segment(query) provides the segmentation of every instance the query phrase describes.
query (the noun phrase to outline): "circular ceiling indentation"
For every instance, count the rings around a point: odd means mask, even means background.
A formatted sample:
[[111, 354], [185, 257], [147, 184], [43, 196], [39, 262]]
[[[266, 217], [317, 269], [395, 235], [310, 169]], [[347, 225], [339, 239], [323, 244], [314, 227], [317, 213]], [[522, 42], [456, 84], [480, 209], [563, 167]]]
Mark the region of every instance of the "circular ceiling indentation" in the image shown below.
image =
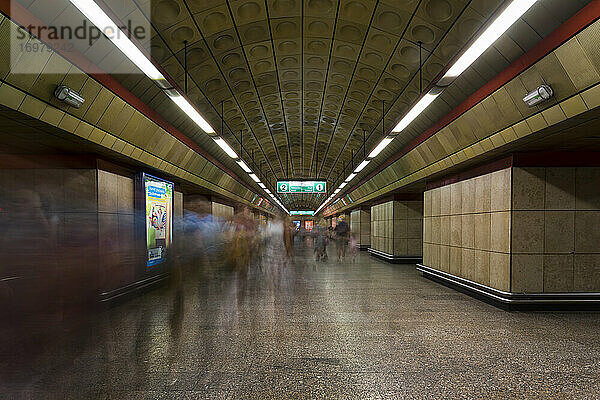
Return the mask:
[[206, 82], [205, 87], [208, 91], [214, 91], [219, 89], [221, 85], [221, 80], [217, 78], [213, 79], [212, 79]]
[[404, 46], [406, 47], [402, 47], [398, 53], [400, 57], [404, 60], [408, 62], [414, 63], [418, 63], [419, 59], [419, 52], [416, 48], [408, 46]]
[[314, 56], [307, 58], [307, 62], [310, 66], [319, 67], [324, 65], [324, 60], [320, 57]]
[[[163, 47], [158, 45], [152, 45], [150, 49], [151, 57], [158, 61], [162, 61], [165, 57], [167, 53]], [[188, 57], [189, 59], [189, 54]]]
[[468, 18], [461, 23], [459, 25], [459, 32], [461, 36], [465, 37], [469, 37], [478, 29], [481, 24], [477, 19], [472, 18]]
[[295, 34], [297, 29], [297, 25], [294, 23], [289, 21], [286, 21], [279, 23], [276, 28], [276, 32], [281, 35], [284, 36], [290, 36]]
[[344, 9], [345, 12], [348, 17], [358, 19], [362, 18], [366, 15], [368, 11], [364, 4], [362, 2], [356, 1], [352, 1], [348, 3], [347, 3]]
[[177, 42], [190, 41], [194, 36], [194, 32], [191, 28], [186, 26], [183, 26], [173, 31], [171, 36], [173, 40], [173, 41]]
[[373, 34], [375, 35], [371, 36], [371, 40], [375, 46], [380, 47], [385, 47], [390, 46], [391, 42], [391, 40], [386, 36], [382, 34]]
[[203, 19], [203, 24], [206, 29], [210, 31], [221, 31], [227, 20], [227, 19], [224, 13], [218, 12], [214, 12], [208, 15]]
[[297, 43], [293, 41], [287, 40], [282, 42], [281, 42], [278, 47], [281, 52], [283, 52], [287, 53], [294, 52], [297, 48]]
[[360, 41], [361, 39], [361, 32], [356, 26], [352, 25], [345, 25], [340, 29], [341, 39], [347, 41]]
[[370, 87], [370, 84], [366, 81], [360, 79], [356, 79], [354, 82], [354, 86], [358, 89], [363, 91], [367, 91]]
[[307, 76], [309, 79], [318, 80], [322, 80], [322, 78], [323, 76], [321, 72], [316, 70], [311, 70], [307, 72]]
[[260, 41], [267, 36], [267, 34], [265, 30], [262, 26], [252, 26], [245, 30], [244, 34], [246, 38], [252, 41]]
[[361, 67], [358, 72], [361, 77], [371, 80], [375, 78], [376, 75], [374, 70], [368, 67]]
[[400, 82], [392, 78], [385, 78], [383, 81], [383, 85], [389, 89], [394, 91], [398, 89], [400, 86]]
[[380, 13], [377, 19], [379, 23], [384, 27], [389, 30], [393, 30], [393, 31], [401, 29], [402, 20], [399, 14], [392, 11], [385, 11]]
[[353, 47], [350, 46], [345, 44], [340, 44], [342, 45], [337, 46], [336, 50], [338, 55], [349, 58], [351, 58], [355, 55], [355, 51]]
[[440, 22], [444, 22], [450, 19], [452, 15], [452, 8], [448, 1], [444, 0], [430, 0], [427, 4], [425, 8], [427, 14], [434, 20]]
[[234, 43], [234, 38], [230, 35], [226, 34], [218, 37], [214, 39], [213, 44], [214, 47], [219, 50], [224, 50], [231, 47]]
[[321, 52], [325, 50], [327, 48], [326, 47], [325, 43], [319, 40], [313, 40], [308, 43], [308, 49], [314, 52]]
[[325, 22], [319, 21], [312, 21], [308, 26], [308, 30], [311, 35], [316, 36], [324, 36], [328, 35], [329, 31], [329, 27]]
[[272, 4], [272, 9], [278, 13], [282, 13], [294, 8], [296, 4], [294, 0], [274, 0]]
[[320, 94], [315, 92], [307, 92], [305, 96], [305, 97], [311, 99], [309, 98], [315, 99], [320, 97]]
[[271, 63], [268, 61], [258, 61], [254, 66], [254, 70], [258, 72], [261, 72], [269, 70], [271, 66]]
[[282, 78], [285, 80], [295, 80], [298, 78], [298, 74], [296, 71], [292, 70], [287, 70], [282, 73]]
[[307, 3], [310, 10], [311, 9], [320, 13], [326, 13], [330, 11], [333, 7], [333, 2], [330, 0], [311, 0]]
[[391, 70], [393, 74], [399, 77], [403, 78], [407, 78], [410, 76], [410, 72], [408, 68], [401, 64], [397, 63], [391, 66]]
[[426, 26], [422, 25], [417, 25], [412, 28], [412, 34], [415, 39], [424, 43], [431, 43], [434, 41], [435, 37], [433, 30]]
[[269, 49], [264, 45], [256, 45], [249, 51], [252, 57], [257, 58], [263, 58], [269, 55]]
[[295, 107], [299, 106], [299, 102], [294, 100], [291, 100], [286, 102], [286, 105], [290, 107]]
[[341, 71], [349, 72], [351, 68], [350, 62], [349, 64], [348, 62], [341, 60], [336, 60], [333, 64], [334, 68], [335, 68]]
[[297, 82], [293, 81], [291, 82], [285, 82], [283, 85], [283, 89], [286, 91], [298, 90], [298, 86]]
[[242, 68], [235, 68], [229, 72], [229, 76], [233, 81], [238, 80], [243, 78], [246, 77], [246, 71]]
[[333, 92], [334, 93], [341, 93], [343, 92], [343, 88], [342, 87], [338, 85], [332, 84], [333, 85], [329, 85], [329, 91]]
[[367, 52], [365, 55], [365, 59], [368, 63], [376, 65], [381, 65], [383, 62], [383, 58], [378, 54], [374, 52]]
[[222, 59], [223, 66], [224, 65], [230, 67], [241, 63], [241, 56], [237, 53], [232, 53], [225, 55]]
[[290, 57], [285, 57], [282, 59], [280, 61], [281, 66], [285, 68], [291, 68], [297, 66], [297, 59], [294, 57], [288, 56]]
[[158, 3], [152, 15], [160, 22], [166, 24], [174, 23], [177, 19], [181, 11], [180, 7], [176, 1], [170, 0], [165, 0]]
[[306, 88], [310, 90], [321, 90], [322, 88], [322, 87], [321, 83], [317, 82], [309, 82], [307, 83], [306, 84]]
[[247, 1], [238, 7], [237, 12], [239, 16], [245, 19], [248, 19], [253, 18], [259, 15], [260, 11], [260, 6], [255, 2], [251, 2]]
[[346, 75], [337, 73], [332, 73], [331, 76], [331, 80], [334, 82], [339, 83], [343, 83], [347, 81]]
[[318, 107], [319, 103], [318, 102], [313, 100], [310, 100], [305, 102], [307, 106], [312, 107]]
[[188, 51], [188, 63], [193, 66], [199, 64], [207, 60], [206, 52], [201, 48], [195, 48], [193, 49]]

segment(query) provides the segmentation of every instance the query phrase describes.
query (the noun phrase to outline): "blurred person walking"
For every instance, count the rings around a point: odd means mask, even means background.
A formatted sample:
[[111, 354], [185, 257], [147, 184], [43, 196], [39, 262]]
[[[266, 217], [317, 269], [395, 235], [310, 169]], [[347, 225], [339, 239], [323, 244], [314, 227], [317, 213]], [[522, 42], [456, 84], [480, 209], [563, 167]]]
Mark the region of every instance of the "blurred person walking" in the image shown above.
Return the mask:
[[336, 242], [337, 249], [337, 253], [338, 261], [340, 262], [344, 260], [346, 253], [346, 249], [348, 245], [349, 235], [350, 230], [349, 226], [345, 221], [343, 216], [339, 218], [339, 219], [334, 230]]

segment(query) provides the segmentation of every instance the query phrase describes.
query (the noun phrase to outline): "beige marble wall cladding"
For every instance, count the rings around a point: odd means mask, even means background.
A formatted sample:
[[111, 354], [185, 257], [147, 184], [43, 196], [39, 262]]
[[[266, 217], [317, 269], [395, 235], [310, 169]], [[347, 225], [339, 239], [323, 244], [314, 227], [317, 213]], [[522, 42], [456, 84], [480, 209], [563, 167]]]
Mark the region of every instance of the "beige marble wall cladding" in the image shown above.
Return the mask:
[[214, 202], [212, 202], [212, 215], [215, 217], [226, 219], [232, 218], [234, 215], [234, 207], [228, 206], [220, 203]]
[[510, 266], [511, 172], [509, 168], [424, 192], [423, 253], [424, 265], [504, 291], [510, 290]]
[[357, 237], [359, 246], [366, 247], [370, 246], [371, 242], [371, 218], [369, 210], [354, 210], [351, 214], [351, 232]]
[[600, 168], [534, 167], [536, 168], [514, 168], [513, 177], [512, 256], [512, 292], [579, 292], [600, 291]]
[[389, 254], [396, 256], [422, 256], [423, 201], [391, 201], [371, 207], [371, 248]]

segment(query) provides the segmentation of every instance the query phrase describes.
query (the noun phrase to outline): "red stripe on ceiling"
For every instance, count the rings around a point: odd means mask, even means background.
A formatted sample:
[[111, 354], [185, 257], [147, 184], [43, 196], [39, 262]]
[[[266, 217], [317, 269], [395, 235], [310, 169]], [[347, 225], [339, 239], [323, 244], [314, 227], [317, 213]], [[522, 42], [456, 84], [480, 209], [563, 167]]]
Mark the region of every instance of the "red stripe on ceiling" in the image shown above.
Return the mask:
[[430, 128], [417, 137], [401, 150], [351, 188], [347, 193], [354, 191], [370, 179], [442, 129], [504, 85], [575, 35], [600, 18], [600, 0], [594, 0], [586, 6], [541, 41], [477, 91]]
[[[187, 136], [176, 128], [107, 73], [91, 62], [86, 56], [75, 50], [65, 51], [70, 46], [63, 46], [67, 41], [49, 38], [49, 29], [41, 31], [42, 37], [37, 38], [52, 48], [64, 58], [75, 65], [91, 77], [172, 135], [226, 173], [249, 190], [255, 194], [253, 189], [240, 179], [237, 175], [208, 153]], [[45, 27], [44, 23], [33, 15], [25, 8], [15, 1], [7, 0], [0, 0], [0, 11], [18, 24], [24, 27], [30, 26]]]

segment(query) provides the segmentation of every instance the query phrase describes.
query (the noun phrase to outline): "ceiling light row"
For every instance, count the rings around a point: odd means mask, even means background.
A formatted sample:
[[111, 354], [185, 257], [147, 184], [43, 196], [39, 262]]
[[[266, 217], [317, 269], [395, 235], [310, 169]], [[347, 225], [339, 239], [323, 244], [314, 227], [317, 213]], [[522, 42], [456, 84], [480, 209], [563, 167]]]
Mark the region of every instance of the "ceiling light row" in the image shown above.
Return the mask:
[[[94, 0], [70, 0], [72, 4], [108, 38], [120, 51], [148, 77], [154, 81], [181, 110], [205, 132], [210, 135], [217, 145], [243, 169], [283, 210], [289, 213], [281, 203], [266, 187], [248, 166], [222, 137], [218, 136], [212, 127], [184, 95], [174, 88], [148, 57], [137, 47], [121, 29]], [[113, 35], [106, 35], [106, 32], [113, 32]]]
[[444, 88], [448, 86], [470, 66], [526, 12], [535, 4], [538, 0], [513, 0], [452, 65], [444, 75], [404, 116], [392, 130], [392, 134], [385, 137], [371, 152], [368, 156], [356, 169], [334, 192], [330, 197], [317, 208], [316, 214], [327, 204], [360, 172], [393, 141], [397, 134], [403, 131], [443, 92]]

